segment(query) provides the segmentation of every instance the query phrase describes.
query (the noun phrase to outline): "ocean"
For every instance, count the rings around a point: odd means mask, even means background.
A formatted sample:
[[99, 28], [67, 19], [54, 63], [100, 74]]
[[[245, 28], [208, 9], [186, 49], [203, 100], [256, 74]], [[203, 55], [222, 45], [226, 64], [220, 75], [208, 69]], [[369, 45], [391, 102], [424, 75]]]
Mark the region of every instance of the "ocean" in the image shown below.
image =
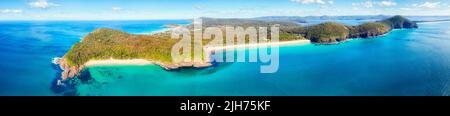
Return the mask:
[[91, 76], [81, 81], [69, 91], [55, 91], [54, 85], [59, 69], [53, 65], [51, 61], [53, 57], [60, 57], [85, 35], [96, 28], [105, 27], [122, 30], [136, 34], [150, 33], [164, 28], [163, 24], [188, 24], [190, 21], [178, 20], [161, 20], [157, 21], [0, 21], [0, 88], [0, 95], [60, 96], [65, 95], [96, 96], [148, 96], [302, 96], [431, 96], [450, 96], [449, 82], [450, 78], [450, 22], [420, 23], [420, 29], [412, 29], [396, 30], [384, 36], [371, 39], [357, 39], [335, 45], [319, 45], [309, 44], [285, 46], [280, 48], [280, 67], [278, 72], [271, 74], [259, 74], [261, 63], [219, 63], [212, 67], [203, 69], [184, 69], [172, 71], [167, 71], [158, 66], [153, 65], [141, 66], [98, 66], [88, 68]]
[[122, 30], [135, 34], [146, 34], [165, 29], [164, 24], [189, 24], [191, 21], [181, 20], [153, 20], [151, 21], [0, 21], [0, 95], [21, 95], [45, 96], [62, 95], [53, 91], [52, 89], [52, 85], [56, 79], [58, 68], [54, 66], [51, 62], [53, 58], [63, 56], [71, 47], [73, 45], [78, 42], [86, 35], [97, 28], [110, 28]]

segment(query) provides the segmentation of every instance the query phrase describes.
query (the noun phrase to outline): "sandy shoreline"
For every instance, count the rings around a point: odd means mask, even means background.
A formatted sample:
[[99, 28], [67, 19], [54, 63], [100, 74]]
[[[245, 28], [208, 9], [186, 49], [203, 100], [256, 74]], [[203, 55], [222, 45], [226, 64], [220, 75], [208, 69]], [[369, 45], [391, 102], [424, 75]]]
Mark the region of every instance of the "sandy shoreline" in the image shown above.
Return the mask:
[[249, 44], [237, 45], [227, 46], [213, 47], [205, 48], [206, 50], [210, 52], [210, 51], [219, 50], [234, 49], [251, 48], [256, 48], [260, 46], [281, 46], [296, 45], [307, 44], [311, 43], [310, 40], [296, 40], [292, 41], [286, 41], [269, 43], [265, 43]]
[[[117, 59], [109, 58], [111, 59], [99, 60], [91, 60], [84, 64], [84, 66], [88, 67], [97, 66], [104, 66], [123, 65], [159, 65], [166, 68], [175, 68], [178, 66], [186, 66], [191, 64], [171, 65], [167, 65], [163, 63], [159, 62], [152, 61], [144, 59]], [[209, 53], [216, 50], [220, 50], [244, 48], [255, 48], [261, 46], [272, 45], [276, 46], [276, 45], [280, 46], [295, 45], [307, 44], [312, 43], [308, 40], [295, 40], [293, 41], [286, 41], [282, 42], [266, 43], [251, 44], [239, 45], [227, 46], [219, 47], [215, 47], [205, 48], [205, 50]], [[204, 63], [200, 63], [198, 64], [194, 64], [197, 65], [193, 67], [203, 67], [207, 65]]]
[[93, 66], [97, 66], [114, 65], [148, 65], [161, 64], [156, 62], [155, 62], [144, 59], [125, 59], [127, 60], [119, 59], [114, 59], [110, 58], [112, 59], [102, 60], [91, 60], [84, 64], [88, 67]]

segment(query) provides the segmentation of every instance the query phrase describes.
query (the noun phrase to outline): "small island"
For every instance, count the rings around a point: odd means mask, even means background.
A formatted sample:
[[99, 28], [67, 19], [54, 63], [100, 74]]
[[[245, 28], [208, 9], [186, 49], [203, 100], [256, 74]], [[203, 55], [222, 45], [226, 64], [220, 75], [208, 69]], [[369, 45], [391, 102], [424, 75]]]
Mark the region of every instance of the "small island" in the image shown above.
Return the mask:
[[[79, 76], [87, 67], [98, 65], [116, 65], [121, 64], [140, 65], [155, 64], [160, 66], [167, 70], [177, 69], [183, 67], [207, 67], [212, 65], [208, 62], [195, 62], [173, 63], [171, 57], [171, 47], [176, 44], [178, 40], [170, 38], [170, 32], [166, 31], [150, 35], [136, 35], [113, 29], [100, 28], [90, 33], [82, 39], [82, 41], [76, 44], [61, 58], [54, 59], [54, 63], [59, 65], [62, 70], [61, 75], [62, 81]], [[327, 22], [312, 26], [304, 27], [294, 22], [267, 21], [247, 19], [217, 19], [205, 18], [203, 21], [205, 27], [212, 26], [223, 26], [227, 25], [248, 27], [249, 26], [269, 26], [275, 24], [280, 24], [280, 42], [267, 44], [276, 44], [280, 45], [310, 42], [318, 44], [333, 44], [353, 38], [370, 38], [379, 36], [387, 33], [394, 29], [413, 28], [418, 28], [417, 24], [401, 16], [396, 16], [377, 22], [370, 22], [355, 26], [349, 26], [333, 22]], [[231, 46], [218, 46], [219, 49]], [[240, 47], [238, 45], [230, 47]], [[208, 43], [208, 40], [203, 41]], [[172, 27], [173, 25], [167, 25]]]

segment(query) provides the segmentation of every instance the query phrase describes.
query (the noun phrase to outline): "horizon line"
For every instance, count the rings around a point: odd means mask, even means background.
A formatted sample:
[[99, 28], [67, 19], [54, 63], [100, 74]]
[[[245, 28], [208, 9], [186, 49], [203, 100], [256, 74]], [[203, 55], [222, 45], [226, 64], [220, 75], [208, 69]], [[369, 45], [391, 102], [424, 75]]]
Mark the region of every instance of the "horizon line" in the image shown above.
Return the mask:
[[[155, 20], [191, 20], [196, 18], [150, 18], [146, 19], [142, 18], [144, 19], [0, 19], [0, 21], [136, 21]], [[303, 17], [301, 18], [308, 17], [320, 17], [325, 16], [332, 17], [359, 16], [397, 16], [395, 15], [389, 15], [383, 14], [380, 14], [376, 15], [313, 15], [305, 16], [285, 15], [268, 15], [264, 16], [248, 17], [196, 17], [199, 18], [207, 18], [226, 19], [248, 19], [264, 17]], [[450, 17], [450, 15], [402, 15], [400, 16], [411, 17]]]

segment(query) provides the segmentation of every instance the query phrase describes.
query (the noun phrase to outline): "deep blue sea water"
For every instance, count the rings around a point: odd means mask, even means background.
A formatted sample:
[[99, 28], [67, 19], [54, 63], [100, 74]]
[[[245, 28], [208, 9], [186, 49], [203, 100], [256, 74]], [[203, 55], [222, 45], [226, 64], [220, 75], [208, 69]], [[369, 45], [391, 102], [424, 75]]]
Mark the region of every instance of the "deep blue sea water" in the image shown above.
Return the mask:
[[64, 55], [70, 48], [73, 44], [80, 41], [82, 37], [97, 28], [112, 28], [126, 31], [130, 33], [139, 34], [145, 34], [164, 29], [164, 24], [189, 24], [189, 21], [181, 20], [156, 20], [154, 21], [0, 21], [0, 95], [58, 95], [49, 89], [55, 78], [57, 72], [51, 63], [52, 58]]
[[[218, 95], [245, 96], [261, 95], [268, 96], [274, 95], [278, 96], [313, 95], [378, 95], [382, 96], [387, 95], [449, 95], [450, 65], [450, 22], [441, 22], [437, 23], [420, 23], [420, 29], [396, 30], [383, 37], [354, 40], [336, 45], [301, 45], [287, 46], [280, 48], [280, 68], [278, 72], [273, 74], [259, 74], [261, 63], [219, 63], [217, 66], [205, 69], [187, 69], [175, 71], [166, 71], [157, 66], [150, 65], [146, 66], [102, 66], [92, 67], [88, 69], [91, 74], [91, 80], [80, 84], [75, 87], [75, 95], [167, 95], [196, 96], [203, 95], [214, 96]], [[187, 21], [109, 21], [83, 22], [75, 21], [53, 22], [0, 22], [0, 82], [0, 95], [65, 95], [51, 90], [51, 86], [56, 77], [57, 72], [51, 63], [53, 57], [62, 56], [72, 45], [80, 40], [84, 35], [98, 27], [109, 27], [124, 30], [131, 33], [144, 33], [164, 28], [162, 24], [187, 24]]]

